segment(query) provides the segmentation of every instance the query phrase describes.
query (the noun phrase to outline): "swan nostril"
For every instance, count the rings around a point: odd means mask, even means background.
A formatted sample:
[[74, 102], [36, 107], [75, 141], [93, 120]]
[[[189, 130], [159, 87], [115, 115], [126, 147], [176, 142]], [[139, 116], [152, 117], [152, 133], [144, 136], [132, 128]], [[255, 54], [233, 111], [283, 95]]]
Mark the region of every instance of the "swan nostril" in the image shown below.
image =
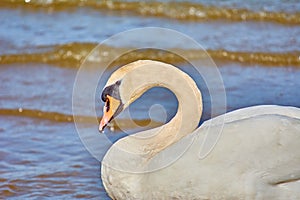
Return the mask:
[[110, 109], [110, 103], [109, 98], [106, 98], [105, 107], [106, 112], [108, 112]]

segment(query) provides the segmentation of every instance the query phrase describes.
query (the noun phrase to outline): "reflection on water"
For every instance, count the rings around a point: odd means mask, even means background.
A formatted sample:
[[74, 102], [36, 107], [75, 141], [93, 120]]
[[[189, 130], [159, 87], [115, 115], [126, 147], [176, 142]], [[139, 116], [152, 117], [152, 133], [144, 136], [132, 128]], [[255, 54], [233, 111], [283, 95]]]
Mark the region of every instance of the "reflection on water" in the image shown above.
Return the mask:
[[[64, 1], [60, 0], [46, 1], [2, 0], [0, 4], [1, 27], [0, 32], [0, 193], [0, 200], [12, 197], [22, 199], [58, 198], [63, 199], [108, 199], [100, 179], [100, 163], [86, 151], [79, 138], [73, 123], [72, 106], [72, 96], [73, 84], [78, 67], [88, 53], [97, 43], [114, 34], [124, 30], [146, 26], [157, 26], [175, 29], [189, 35], [205, 47], [217, 63], [223, 78], [227, 94], [227, 111], [243, 107], [261, 104], [276, 104], [300, 107], [300, 28], [299, 3], [295, 1], [273, 1], [271, 6], [268, 1], [254, 1], [246, 5], [244, 1], [232, 0], [223, 2], [202, 0], [189, 3], [163, 1], [142, 3], [134, 1]], [[173, 95], [161, 89], [152, 89], [130, 107], [131, 114], [138, 124], [144, 126], [149, 125], [148, 114], [149, 107], [154, 103], [162, 103], [168, 114], [168, 119], [174, 115], [177, 105]], [[168, 52], [147, 49], [126, 54], [104, 73], [106, 77], [119, 65], [138, 59], [147, 58], [171, 62], [193, 76], [192, 68], [178, 57]], [[136, 38], [126, 41], [116, 41], [103, 52], [99, 52], [97, 59], [105, 58], [101, 55], [111, 56], [119, 51], [133, 46], [137, 42]], [[173, 41], [168, 41], [169, 48], [188, 52], [189, 58], [197, 60], [202, 55], [199, 51], [185, 46], [185, 41]], [[203, 94], [204, 110], [202, 121], [210, 117], [210, 98], [206, 87], [202, 80], [196, 80]], [[107, 136], [112, 142], [125, 135], [116, 126], [114, 132], [107, 130]], [[88, 129], [97, 129], [90, 126], [91, 117], [84, 114], [79, 117]], [[122, 127], [132, 131], [136, 131], [128, 122], [128, 118], [123, 118], [119, 121]], [[98, 108], [97, 113], [101, 117], [102, 103], [97, 99]], [[100, 151], [106, 152], [106, 147], [96, 144]], [[159, 120], [150, 126], [161, 125]], [[100, 95], [101, 87], [96, 95]]]

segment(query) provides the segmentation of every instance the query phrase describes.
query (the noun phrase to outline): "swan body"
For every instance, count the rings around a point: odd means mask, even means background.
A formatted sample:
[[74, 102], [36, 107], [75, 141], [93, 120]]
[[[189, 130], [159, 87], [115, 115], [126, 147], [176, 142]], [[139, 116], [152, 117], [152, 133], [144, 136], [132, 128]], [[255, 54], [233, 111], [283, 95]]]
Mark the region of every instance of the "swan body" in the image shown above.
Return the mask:
[[[140, 132], [120, 139], [108, 150], [102, 162], [101, 173], [103, 183], [111, 199], [231, 199], [300, 199], [300, 108], [269, 105], [255, 106], [237, 110], [204, 122], [198, 129], [197, 126], [201, 116], [202, 109], [201, 94], [191, 78], [171, 65], [154, 61], [137, 61], [121, 68], [112, 74], [106, 87], [111, 89], [104, 90], [103, 98], [106, 102], [104, 116], [100, 124], [101, 131], [112, 117], [126, 107], [148, 89], [155, 86], [162, 86], [171, 89], [178, 99], [178, 111], [174, 118], [168, 123], [160, 127]], [[208, 134], [221, 131], [221, 134], [212, 150], [202, 158], [199, 153], [203, 144], [209, 140]], [[171, 73], [176, 81], [165, 79], [166, 75], [160, 73], [154, 78], [151, 70], [155, 73], [161, 70]], [[108, 103], [113, 112], [106, 108]], [[113, 100], [119, 105], [112, 105]], [[181, 86], [177, 86], [179, 80]], [[147, 72], [142, 75], [143, 70]]]

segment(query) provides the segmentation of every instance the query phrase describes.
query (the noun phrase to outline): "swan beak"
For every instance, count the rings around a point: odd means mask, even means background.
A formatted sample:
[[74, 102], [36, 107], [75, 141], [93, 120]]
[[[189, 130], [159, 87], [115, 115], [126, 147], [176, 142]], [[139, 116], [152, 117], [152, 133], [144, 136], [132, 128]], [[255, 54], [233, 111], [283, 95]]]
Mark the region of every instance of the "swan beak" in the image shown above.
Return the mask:
[[100, 122], [99, 129], [99, 130], [102, 134], [104, 131], [104, 129], [107, 125], [112, 117], [112, 116], [111, 112], [104, 112], [104, 114]]
[[99, 129], [99, 130], [102, 134], [104, 131], [104, 129], [107, 125], [114, 117], [117, 113], [118, 115], [118, 110], [120, 110], [120, 106], [121, 104], [119, 100], [112, 97], [108, 95], [107, 95], [105, 104], [103, 108], [103, 116], [100, 122]]

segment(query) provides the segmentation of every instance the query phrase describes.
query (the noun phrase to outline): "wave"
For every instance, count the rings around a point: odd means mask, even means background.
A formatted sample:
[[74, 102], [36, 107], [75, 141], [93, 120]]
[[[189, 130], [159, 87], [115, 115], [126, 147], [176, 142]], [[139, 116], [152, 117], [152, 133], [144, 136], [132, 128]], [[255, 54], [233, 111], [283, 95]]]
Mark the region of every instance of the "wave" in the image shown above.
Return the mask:
[[66, 10], [81, 7], [86, 7], [99, 10], [106, 10], [119, 11], [117, 12], [123, 11], [138, 15], [147, 16], [162, 17], [180, 20], [196, 21], [215, 20], [242, 21], [260, 21], [273, 22], [292, 25], [300, 25], [300, 13], [271, 12], [267, 11], [252, 11], [247, 9], [237, 8], [227, 8], [205, 5], [197, 3], [185, 2], [164, 2], [148, 1], [144, 2], [134, 1], [114, 1], [110, 0], [94, 1], [72, 0], [68, 1], [64, 0], [23, 0], [1, 0], [0, 7], [4, 7], [15, 8], [20, 7], [30, 9], [45, 9], [53, 11], [54, 10]]
[[[5, 116], [12, 116], [23, 117], [36, 118], [53, 121], [58, 122], [73, 122], [74, 118], [73, 119], [73, 115], [64, 114], [55, 112], [47, 112], [38, 110], [21, 108], [17, 109], [7, 109], [4, 108], [0, 109], [0, 115]], [[87, 122], [91, 120], [91, 117], [81, 116], [82, 120]]]
[[[88, 116], [75, 116], [68, 114], [61, 113], [55, 112], [48, 112], [39, 110], [22, 108], [14, 109], [10, 109], [0, 108], [0, 116], [10, 116], [19, 117], [36, 118], [40, 120], [46, 120], [51, 121], [57, 123], [72, 123], [74, 122], [74, 118], [76, 118], [76, 122], [85, 123], [93, 123], [95, 119], [94, 117]], [[162, 124], [163, 123], [158, 122], [148, 119], [132, 119], [134, 120], [126, 119], [118, 119], [117, 123], [112, 122], [109, 126], [114, 128], [116, 130], [120, 130], [120, 126], [123, 129], [131, 129], [136, 128], [136, 125], [144, 127], [156, 127]], [[101, 117], [97, 117], [97, 119], [99, 122]]]
[[[69, 44], [50, 46], [46, 48], [42, 46], [43, 51], [39, 53], [28, 53], [10, 54], [0, 55], [0, 64], [27, 63], [40, 63], [53, 64], [56, 66], [78, 68], [87, 56], [97, 44], [91, 43], [69, 43]], [[220, 49], [218, 50], [207, 50], [207, 53], [216, 61], [223, 61], [238, 62], [246, 64], [256, 64], [268, 66], [289, 66], [300, 67], [300, 52], [273, 53], [269, 52], [237, 52]], [[182, 58], [172, 53], [172, 51], [180, 52], [184, 52], [188, 59], [199, 59], [203, 57], [205, 53], [201, 50], [189, 49], [175, 49], [170, 48], [169, 51], [166, 51], [154, 49], [144, 49], [133, 51], [121, 56], [121, 57], [114, 61], [113, 65], [119, 65], [124, 64], [141, 59], [150, 59], [173, 63], [184, 62]], [[111, 60], [118, 52], [131, 49], [132, 48], [126, 48], [107, 46], [103, 46], [101, 52], [97, 52], [97, 57], [95, 62], [105, 62]]]

